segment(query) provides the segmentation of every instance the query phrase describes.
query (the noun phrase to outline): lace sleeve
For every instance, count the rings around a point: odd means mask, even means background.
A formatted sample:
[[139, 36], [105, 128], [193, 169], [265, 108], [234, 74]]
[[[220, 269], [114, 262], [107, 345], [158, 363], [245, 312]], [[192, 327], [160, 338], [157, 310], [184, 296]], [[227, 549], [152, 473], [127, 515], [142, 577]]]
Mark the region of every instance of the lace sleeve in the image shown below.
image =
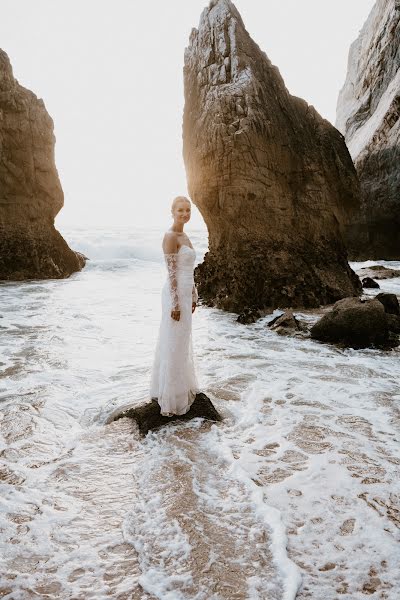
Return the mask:
[[195, 284], [193, 284], [192, 291], [192, 303], [197, 303], [198, 299], [198, 294], [197, 289]]
[[177, 253], [164, 253], [164, 257], [166, 264], [167, 268], [170, 287], [172, 306], [172, 310], [179, 310], [179, 303], [177, 285]]

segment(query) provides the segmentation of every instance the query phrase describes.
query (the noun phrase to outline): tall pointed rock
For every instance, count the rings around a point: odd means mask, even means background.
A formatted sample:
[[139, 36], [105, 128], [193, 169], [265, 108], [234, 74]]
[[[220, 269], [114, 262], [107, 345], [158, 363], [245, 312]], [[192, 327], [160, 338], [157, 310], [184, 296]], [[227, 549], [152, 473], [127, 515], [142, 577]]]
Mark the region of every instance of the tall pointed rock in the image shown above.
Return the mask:
[[400, 0], [377, 0], [357, 38], [350, 47], [346, 80], [338, 98], [336, 125], [344, 135], [361, 183], [361, 210], [354, 215], [344, 237], [351, 257], [356, 260], [375, 259], [400, 260]]
[[185, 104], [183, 122], [183, 152], [190, 196], [202, 214], [209, 231], [209, 250], [203, 263], [196, 268], [196, 278], [200, 294], [205, 301], [224, 309], [239, 312], [246, 306], [268, 307], [315, 307], [361, 292], [361, 283], [349, 266], [341, 232], [348, 217], [359, 205], [359, 186], [354, 167], [341, 134], [302, 99], [290, 95], [278, 70], [250, 37], [236, 8], [230, 0], [213, 0], [202, 12], [198, 29], [192, 29], [188, 46], [185, 50], [184, 75]]
[[84, 256], [71, 250], [54, 225], [54, 218], [63, 206], [64, 198], [54, 159], [55, 138], [53, 132], [53, 122], [46, 109], [43, 100], [37, 98], [33, 92], [21, 86], [14, 77], [8, 55], [0, 48], [0, 280], [16, 280], [58, 278], [67, 277], [84, 266]]

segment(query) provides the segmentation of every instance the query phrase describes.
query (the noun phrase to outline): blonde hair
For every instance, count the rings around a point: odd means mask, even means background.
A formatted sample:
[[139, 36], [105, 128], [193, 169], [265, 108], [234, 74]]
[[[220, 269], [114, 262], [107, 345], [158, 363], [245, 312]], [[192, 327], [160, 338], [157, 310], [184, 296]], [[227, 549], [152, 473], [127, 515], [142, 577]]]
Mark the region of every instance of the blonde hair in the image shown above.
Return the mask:
[[178, 196], [173, 199], [171, 207], [171, 212], [173, 212], [175, 208], [178, 201], [185, 201], [191, 204], [191, 202], [187, 197], [183, 196]]

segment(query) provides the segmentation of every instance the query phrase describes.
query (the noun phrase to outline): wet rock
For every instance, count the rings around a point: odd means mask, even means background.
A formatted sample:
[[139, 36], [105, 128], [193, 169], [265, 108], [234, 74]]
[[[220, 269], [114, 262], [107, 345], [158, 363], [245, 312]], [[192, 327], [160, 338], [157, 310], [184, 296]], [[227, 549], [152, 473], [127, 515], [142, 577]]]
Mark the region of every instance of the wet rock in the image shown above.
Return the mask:
[[366, 277], [362, 279], [362, 287], [365, 288], [380, 288], [380, 285], [373, 279], [369, 277]]
[[230, 0], [213, 0], [202, 12], [198, 29], [192, 29], [188, 46], [185, 50], [184, 71], [185, 103], [183, 121], [183, 152], [190, 196], [202, 214], [209, 231], [209, 249], [202, 263], [196, 267], [195, 278], [199, 293], [205, 303], [240, 314], [248, 305], [259, 308], [316, 307], [362, 291], [361, 283], [348, 264], [341, 231], [351, 212], [359, 208], [359, 184], [352, 161], [342, 135], [307, 102], [289, 93], [278, 70], [248, 34], [238, 11]]
[[238, 322], [242, 324], [248, 324], [256, 322], [261, 316], [261, 314], [259, 310], [254, 308], [245, 308], [239, 315], [237, 318], [237, 322]]
[[84, 266], [87, 260], [90, 260], [87, 256], [82, 253], [78, 252], [79, 251], [74, 251], [77, 256], [80, 263], [82, 267]]
[[279, 334], [283, 335], [301, 333], [308, 332], [308, 328], [306, 325], [296, 318], [292, 311], [288, 310], [281, 315], [279, 315], [272, 320], [268, 323], [268, 327], [275, 331]]
[[396, 0], [377, 0], [357, 38], [350, 47], [346, 81], [338, 97], [336, 126], [344, 135], [360, 179], [362, 196], [360, 211], [353, 216], [345, 234], [346, 243], [351, 260], [382, 259], [392, 260], [400, 258], [400, 67], [400, 3]]
[[311, 337], [326, 342], [338, 342], [354, 348], [361, 348], [375, 346], [380, 347], [389, 345], [389, 329], [384, 307], [380, 301], [375, 299], [363, 301], [356, 297], [349, 297], [336, 302], [330, 311], [325, 314], [320, 320], [311, 327]]
[[396, 334], [400, 334], [400, 316], [388, 313], [387, 312], [386, 317], [387, 321], [389, 330], [390, 331]]
[[203, 393], [198, 393], [189, 411], [183, 415], [175, 415], [171, 417], [167, 417], [160, 414], [160, 407], [156, 399], [153, 399], [148, 403], [135, 407], [125, 409], [121, 412], [116, 412], [111, 415], [107, 422], [111, 422], [126, 417], [134, 419], [139, 427], [139, 431], [141, 435], [146, 435], [149, 431], [174, 421], [184, 421], [199, 417], [214, 421], [221, 421], [222, 417], [215, 408], [210, 399]]
[[393, 336], [391, 335], [391, 338], [394, 342], [397, 338], [397, 334], [400, 334], [400, 307], [398, 299], [396, 295], [391, 293], [386, 293], [382, 292], [376, 295], [374, 299], [380, 301], [384, 307], [388, 327], [390, 334], [396, 334]]
[[400, 269], [393, 269], [389, 268], [379, 265], [375, 265], [368, 267], [364, 267], [357, 271], [356, 270], [357, 275], [361, 278], [365, 277], [369, 277], [380, 280], [380, 279], [395, 278], [400, 277]]
[[15, 280], [57, 278], [64, 278], [81, 269], [85, 263], [83, 256], [71, 250], [54, 225], [54, 219], [64, 205], [64, 198], [54, 159], [54, 151], [55, 139], [53, 131], [53, 122], [46, 109], [43, 100], [38, 98], [33, 92], [21, 86], [14, 77], [8, 55], [0, 48], [0, 254], [0, 280]]
[[395, 294], [382, 292], [375, 296], [374, 300], [379, 300], [383, 305], [386, 313], [394, 315], [400, 315], [400, 307], [398, 299]]

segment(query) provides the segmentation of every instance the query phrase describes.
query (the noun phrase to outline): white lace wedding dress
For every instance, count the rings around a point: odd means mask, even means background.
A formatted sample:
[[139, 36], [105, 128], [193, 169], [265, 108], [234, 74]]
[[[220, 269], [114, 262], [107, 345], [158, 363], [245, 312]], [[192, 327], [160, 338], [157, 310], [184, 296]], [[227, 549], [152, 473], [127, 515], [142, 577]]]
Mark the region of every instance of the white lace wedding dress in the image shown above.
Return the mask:
[[[167, 271], [167, 278], [163, 287], [161, 296], [162, 304], [162, 314], [152, 369], [150, 388], [150, 397], [158, 401], [163, 416], [184, 415], [190, 408], [199, 390], [194, 361], [192, 339], [192, 302], [197, 301], [198, 297], [193, 275], [196, 253], [194, 249], [187, 245], [181, 245], [177, 253], [164, 255]], [[180, 309], [180, 321], [172, 318], [170, 312], [174, 309]]]

